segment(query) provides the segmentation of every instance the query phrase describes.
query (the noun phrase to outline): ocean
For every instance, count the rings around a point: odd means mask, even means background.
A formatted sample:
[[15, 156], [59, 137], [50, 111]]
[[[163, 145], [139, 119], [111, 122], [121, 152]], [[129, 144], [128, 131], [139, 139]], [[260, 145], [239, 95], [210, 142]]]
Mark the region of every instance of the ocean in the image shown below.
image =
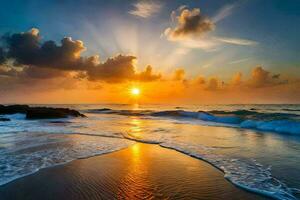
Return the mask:
[[12, 121], [0, 122], [0, 184], [3, 185], [16, 179], [36, 172], [40, 169], [62, 164], [78, 159], [113, 152], [130, 146], [137, 142], [157, 144], [165, 148], [169, 148], [197, 159], [203, 160], [220, 170], [224, 172], [224, 178], [240, 188], [277, 199], [299, 199], [300, 185], [300, 105], [157, 105], [97, 104], [99, 105], [30, 105], [34, 106], [65, 107], [77, 110], [86, 115], [86, 118], [79, 118], [31, 120], [26, 120], [24, 114], [2, 115]]

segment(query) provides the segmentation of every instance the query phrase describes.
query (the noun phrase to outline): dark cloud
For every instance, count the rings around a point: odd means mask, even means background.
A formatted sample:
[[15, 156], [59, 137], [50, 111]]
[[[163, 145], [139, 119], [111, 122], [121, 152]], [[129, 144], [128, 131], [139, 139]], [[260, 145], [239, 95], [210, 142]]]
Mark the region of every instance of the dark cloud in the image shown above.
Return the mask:
[[177, 19], [177, 25], [174, 29], [168, 28], [165, 33], [169, 36], [175, 38], [188, 35], [198, 36], [210, 31], [214, 29], [215, 27], [214, 22], [202, 14], [198, 8], [191, 9], [193, 10], [185, 9], [181, 10], [181, 13], [176, 17]]
[[41, 79], [48, 79], [53, 78], [64, 77], [68, 76], [68, 73], [64, 71], [56, 69], [49, 68], [45, 68], [29, 67], [25, 67], [22, 71], [22, 73], [18, 75], [21, 76], [23, 78]]
[[151, 66], [147, 66], [147, 67], [144, 72], [138, 73], [137, 73], [135, 69], [134, 64], [136, 57], [132, 56], [129, 56], [119, 55], [112, 58], [109, 58], [106, 62], [102, 63], [90, 68], [89, 69], [86, 74], [88, 78], [89, 79], [93, 81], [94, 80], [103, 80], [107, 82], [114, 83], [122, 82], [132, 80], [143, 81], [147, 82], [148, 81], [153, 81], [159, 79], [160, 79], [160, 75], [153, 74]]
[[19, 69], [20, 67], [2, 66], [0, 66], [0, 76], [4, 76], [13, 78], [24, 79], [48, 79], [53, 78], [64, 77], [68, 76], [68, 73], [65, 71], [60, 70], [56, 69], [46, 68], [41, 68], [29, 66], [22, 67], [23, 68]]
[[134, 60], [137, 58], [133, 56], [128, 56], [118, 55], [118, 56], [111, 58], [107, 59], [107, 61], [101, 64], [99, 64], [95, 66], [88, 69], [87, 74], [89, 79], [92, 80], [104, 80], [108, 82], [122, 82], [131, 79], [133, 79], [135, 75], [134, 62]]
[[[42, 42], [38, 29], [34, 28], [29, 31], [20, 33], [9, 34], [2, 37], [4, 44], [4, 49], [0, 47], [0, 64], [7, 60], [13, 60], [15, 66], [17, 66], [23, 69], [23, 71], [15, 73], [19, 76], [33, 78], [52, 78], [64, 75], [69, 71], [73, 71], [77, 72], [77, 76], [74, 78], [87, 78], [92, 81], [120, 82], [132, 80], [145, 81], [151, 81], [159, 79], [160, 75], [152, 74], [152, 67], [148, 66], [144, 72], [139, 73], [135, 72], [134, 61], [137, 57], [131, 56], [119, 55], [108, 59], [104, 63], [100, 63], [98, 54], [87, 58], [80, 55], [81, 53], [86, 50], [86, 49], [82, 41], [78, 40], [73, 40], [69, 37], [64, 37], [58, 46], [53, 40]], [[13, 74], [12, 68], [11, 70], [2, 70], [0, 73], [5, 74]]]
[[151, 66], [149, 65], [148, 65], [145, 70], [146, 71], [143, 71], [136, 75], [136, 78], [137, 80], [146, 82], [153, 81], [157, 80], [161, 78], [161, 74], [153, 74], [153, 70]]
[[84, 70], [88, 66], [92, 64], [93, 58], [84, 58], [80, 56], [82, 52], [86, 49], [82, 41], [78, 40], [73, 40], [69, 37], [66, 37], [61, 40], [61, 45], [57, 45], [54, 41], [50, 40], [43, 43], [42, 44], [38, 29], [31, 29], [30, 31], [21, 33], [16, 33], [11, 35], [7, 35], [3, 37], [7, 50], [7, 58], [12, 59], [19, 65], [30, 65], [38, 67], [44, 67], [55, 68], [65, 70]]

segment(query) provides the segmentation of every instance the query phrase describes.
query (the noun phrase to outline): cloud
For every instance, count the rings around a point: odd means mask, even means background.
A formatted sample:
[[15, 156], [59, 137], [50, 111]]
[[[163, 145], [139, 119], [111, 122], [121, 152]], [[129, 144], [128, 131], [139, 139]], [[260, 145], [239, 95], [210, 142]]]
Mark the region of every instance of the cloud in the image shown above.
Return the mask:
[[86, 74], [89, 80], [93, 81], [102, 80], [111, 83], [118, 83], [128, 81], [140, 81], [145, 82], [157, 80], [161, 78], [161, 74], [153, 74], [152, 67], [148, 65], [145, 70], [140, 73], [136, 72], [134, 65], [136, 59], [137, 58], [133, 56], [129, 56], [120, 55], [110, 58], [105, 62], [97, 65], [88, 69]]
[[173, 39], [175, 38], [169, 38], [170, 42], [171, 41], [180, 43], [183, 47], [191, 49], [202, 49], [208, 51], [214, 50], [218, 45], [219, 43], [208, 38], [204, 38], [204, 36], [201, 40], [192, 38], [179, 38]]
[[236, 64], [240, 63], [245, 62], [251, 59], [250, 56], [249, 58], [245, 58], [236, 60], [229, 62], [229, 64]]
[[231, 38], [219, 37], [215, 37], [215, 40], [225, 43], [237, 45], [249, 46], [253, 45], [257, 45], [258, 43], [254, 41], [250, 40], [243, 39], [237, 38]]
[[[120, 88], [133, 82], [146, 82], [142, 84], [146, 88], [151, 85], [155, 85], [151, 91], [155, 91], [165, 88], [165, 90], [156, 93], [158, 100], [163, 93], [168, 98], [178, 98], [181, 96], [190, 100], [198, 100], [202, 98], [214, 97], [214, 100], [235, 99], [235, 97], [241, 97], [243, 92], [245, 98], [240, 98], [241, 102], [248, 98], [252, 98], [250, 94], [260, 92], [260, 95], [267, 99], [274, 99], [268, 96], [270, 91], [279, 98], [288, 98], [299, 91], [300, 80], [291, 78], [283, 79], [284, 75], [272, 73], [261, 66], [257, 66], [253, 68], [250, 75], [244, 75], [240, 72], [236, 74], [230, 80], [222, 80], [218, 78], [210, 77], [203, 77], [196, 74], [192, 77], [187, 78], [185, 69], [177, 69], [170, 75], [156, 73], [150, 65], [143, 69], [137, 70], [135, 65], [137, 58], [132, 55], [117, 55], [109, 58], [105, 61], [100, 61], [99, 55], [88, 56], [82, 56], [82, 52], [86, 49], [83, 42], [79, 40], [74, 40], [69, 37], [63, 38], [59, 44], [51, 40], [43, 42], [38, 29], [32, 29], [27, 32], [8, 35], [2, 38], [2, 44], [0, 47], [0, 91], [7, 97], [10, 93], [15, 99], [24, 93], [24, 98], [32, 98], [27, 92], [36, 92], [40, 94], [47, 94], [52, 91], [71, 90], [76, 94], [69, 97], [72, 98], [78, 94], [77, 88], [81, 88], [84, 91], [94, 89]], [[184, 39], [180, 36], [180, 41], [189, 43], [188, 45], [192, 46], [192, 40]], [[182, 50], [179, 47], [178, 54], [185, 54], [187, 49]], [[247, 58], [234, 62], [239, 63]], [[123, 83], [120, 85], [110, 83]], [[48, 101], [48, 95], [44, 98]], [[299, 94], [296, 98], [300, 99]], [[104, 92], [103, 95], [109, 94]]]
[[61, 40], [61, 45], [57, 45], [54, 41], [50, 40], [43, 43], [41, 42], [41, 38], [39, 34], [39, 29], [33, 28], [27, 32], [17, 33], [10, 35], [3, 36], [3, 40], [7, 47], [7, 58], [14, 60], [16, 64], [21, 65], [30, 65], [40, 67], [47, 67], [60, 69], [65, 70], [84, 70], [88, 66], [94, 63], [95, 57], [89, 57], [85, 58], [81, 57], [81, 53], [86, 50], [82, 41], [78, 40], [74, 40], [70, 37], [66, 37]]
[[58, 45], [52, 40], [41, 42], [41, 38], [38, 29], [34, 28], [27, 32], [17, 33], [3, 37], [3, 40], [5, 44], [5, 49], [0, 48], [0, 58], [2, 62], [9, 60], [13, 60], [13, 66], [19, 68], [19, 72], [13, 68], [0, 70], [1, 75], [13, 75], [21, 77], [34, 78], [52, 78], [66, 75], [72, 72], [77, 72], [77, 75], [73, 77], [79, 79], [86, 78], [91, 81], [104, 81], [113, 83], [128, 81], [151, 81], [159, 79], [160, 75], [153, 74], [151, 65], [147, 67], [144, 72], [138, 73], [135, 69], [134, 62], [137, 58], [134, 56], [120, 55], [112, 57], [101, 63], [97, 54], [89, 57], [84, 57], [80, 54], [87, 49], [86, 48], [81, 40], [74, 40], [70, 37], [66, 37], [62, 39], [60, 45]]
[[42, 79], [48, 79], [62, 77], [67, 77], [69, 74], [65, 71], [60, 70], [56, 69], [48, 68], [41, 68], [33, 67], [27, 66], [29, 67], [25, 67], [21, 72], [19, 72], [18, 76], [22, 78]]
[[142, 0], [132, 5], [134, 6], [133, 10], [129, 11], [129, 14], [139, 17], [143, 18], [147, 18], [153, 16], [155, 14], [159, 13], [162, 7], [162, 4], [158, 2], [150, 1], [148, 1]]
[[145, 82], [153, 81], [161, 79], [162, 75], [160, 74], [153, 74], [153, 70], [151, 66], [149, 65], [148, 65], [145, 70], [146, 71], [143, 71], [135, 75], [137, 80]]
[[190, 49], [186, 48], [177, 48], [174, 53], [174, 54], [179, 55], [185, 55], [189, 53]]
[[69, 74], [65, 71], [60, 70], [56, 69], [48, 68], [41, 68], [29, 66], [25, 66], [21, 68], [20, 67], [4, 66], [0, 66], [0, 76], [4, 76], [13, 78], [26, 79], [48, 79], [60, 77], [67, 77]]
[[195, 79], [195, 83], [201, 85], [207, 84], [206, 83], [206, 81], [204, 77], [200, 76], [199, 76]]
[[212, 77], [214, 78], [210, 78], [208, 81], [206, 89], [209, 90], [213, 90], [211, 91], [218, 90], [220, 86], [220, 82], [219, 79]]
[[238, 4], [228, 4], [230, 5], [226, 5], [219, 10], [218, 12], [212, 19], [213, 22], [216, 23], [220, 21], [230, 15], [231, 15], [234, 9], [237, 5]]
[[205, 16], [201, 13], [199, 8], [195, 8], [191, 10], [187, 9], [185, 9], [181, 10], [181, 13], [176, 17], [177, 19], [177, 24], [175, 28], [170, 28], [166, 29], [169, 31], [165, 31], [165, 34], [169, 37], [174, 39], [179, 37], [192, 36], [200, 36], [207, 32], [214, 30], [215, 25], [214, 24], [209, 18]]
[[243, 80], [243, 75], [240, 71], [233, 75], [231, 79], [227, 81], [214, 77], [205, 77], [198, 75], [196, 77], [188, 79], [184, 77], [186, 73], [184, 69], [179, 69], [175, 70], [173, 75], [170, 80], [175, 81], [181, 81], [185, 86], [194, 87], [201, 86], [201, 88], [210, 91], [217, 91], [237, 89], [239, 90], [256, 89], [270, 87], [274, 87], [280, 85], [284, 85], [289, 83], [289, 81], [280, 78], [280, 74], [273, 74], [260, 66], [257, 66], [252, 69], [249, 77]]
[[232, 77], [231, 81], [231, 85], [236, 86], [240, 86], [242, 83], [242, 74], [243, 73], [239, 72], [237, 73]]
[[271, 84], [272, 84], [276, 83], [272, 81], [272, 79], [271, 75], [269, 71], [267, 71], [260, 66], [258, 66], [254, 68], [251, 73], [251, 77], [248, 82], [249, 82], [249, 86], [256, 87], [262, 87], [267, 86]]
[[183, 81], [185, 78], [185, 70], [183, 69], [176, 69], [174, 72], [173, 76], [173, 80], [176, 81]]
[[249, 79], [245, 81], [242, 81], [242, 73], [240, 72], [236, 73], [232, 78], [230, 84], [231, 86], [235, 86], [251, 88], [257, 88], [272, 87], [278, 85], [285, 84], [288, 82], [285, 80], [280, 79], [280, 74], [276, 74], [272, 75], [272, 73], [266, 70], [262, 67], [261, 66], [257, 66], [252, 69]]
[[172, 11], [171, 16], [171, 21], [176, 23], [175, 26], [168, 27], [163, 31], [162, 37], [166, 37], [167, 40], [177, 43], [184, 47], [194, 49], [201, 49], [207, 51], [212, 51], [217, 50], [217, 47], [226, 44], [247, 46], [251, 46], [259, 44], [255, 41], [246, 39], [238, 38], [225, 37], [215, 36], [211, 36], [211, 32], [215, 30], [216, 26], [216, 22], [218, 22], [226, 17], [231, 14], [233, 10], [236, 6], [236, 4], [231, 4], [233, 5], [228, 5], [222, 8], [215, 17], [212, 18], [212, 19], [202, 14], [199, 8], [188, 9], [187, 7], [183, 6], [182, 8]]
[[107, 61], [103, 63], [90, 68], [87, 71], [87, 73], [89, 80], [104, 80], [108, 82], [122, 82], [129, 79], [133, 79], [135, 74], [134, 65], [134, 60], [137, 58], [133, 56], [128, 56], [118, 55], [118, 56], [107, 59]]

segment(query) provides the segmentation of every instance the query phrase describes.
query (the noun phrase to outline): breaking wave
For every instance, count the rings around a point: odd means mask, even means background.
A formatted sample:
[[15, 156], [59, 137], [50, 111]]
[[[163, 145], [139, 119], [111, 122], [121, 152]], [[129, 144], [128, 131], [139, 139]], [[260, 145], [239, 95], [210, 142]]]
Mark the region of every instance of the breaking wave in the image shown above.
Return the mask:
[[116, 114], [130, 116], [142, 116], [163, 117], [182, 118], [187, 119], [187, 118], [199, 120], [203, 122], [214, 122], [213, 126], [214, 125], [232, 126], [240, 128], [253, 129], [287, 134], [300, 135], [300, 115], [292, 113], [267, 113], [257, 112], [252, 109], [248, 110], [223, 111], [221, 110], [203, 111], [199, 111], [171, 110], [162, 111], [140, 110], [114, 110], [107, 108], [102, 109], [98, 109], [90, 110], [87, 112], [97, 113]]

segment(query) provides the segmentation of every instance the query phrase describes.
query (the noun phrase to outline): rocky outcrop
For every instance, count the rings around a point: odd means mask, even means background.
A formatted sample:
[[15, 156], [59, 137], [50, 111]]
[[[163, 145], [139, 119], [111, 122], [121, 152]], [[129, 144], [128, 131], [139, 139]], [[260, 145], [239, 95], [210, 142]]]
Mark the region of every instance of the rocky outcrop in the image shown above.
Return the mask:
[[23, 113], [25, 114], [30, 107], [27, 105], [7, 105], [9, 106], [0, 105], [0, 114], [8, 114]]
[[26, 114], [26, 119], [46, 119], [65, 118], [70, 116], [73, 117], [85, 117], [85, 115], [84, 115], [79, 112], [78, 111], [66, 108], [61, 108], [41, 107], [31, 107], [27, 105], [7, 105], [9, 106], [0, 105], [0, 114], [12, 114], [21, 113]]

